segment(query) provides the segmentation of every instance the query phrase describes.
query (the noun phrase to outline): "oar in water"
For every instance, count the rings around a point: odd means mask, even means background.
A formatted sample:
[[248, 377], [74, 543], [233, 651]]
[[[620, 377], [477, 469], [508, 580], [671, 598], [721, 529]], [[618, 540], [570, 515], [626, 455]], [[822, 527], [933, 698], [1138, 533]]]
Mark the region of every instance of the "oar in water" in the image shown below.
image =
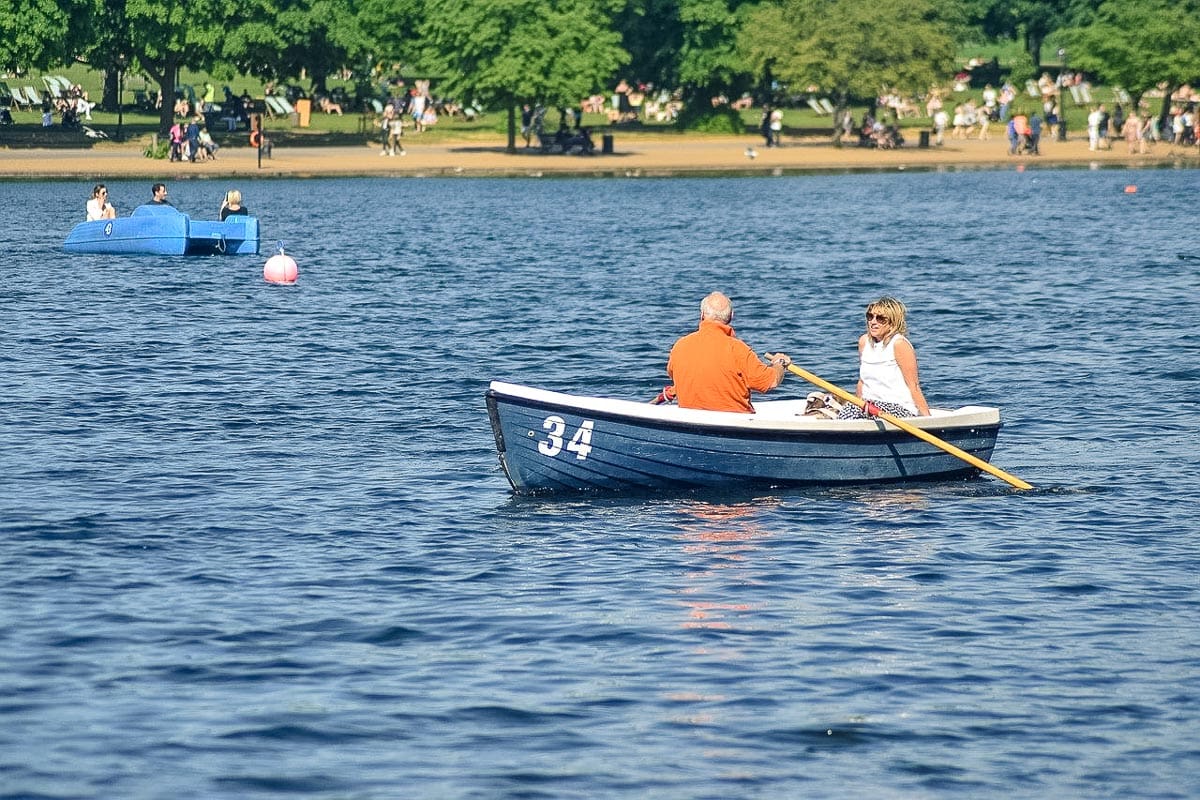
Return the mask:
[[[994, 466], [927, 432], [877, 408], [872, 403], [869, 413], [910, 434], [917, 437], [966, 462], [1005, 481], [1014, 487], [1020, 489], [1033, 489], [1032, 485]], [[864, 409], [869, 405], [866, 401], [815, 375], [792, 364], [787, 367], [789, 371], [844, 400]]]

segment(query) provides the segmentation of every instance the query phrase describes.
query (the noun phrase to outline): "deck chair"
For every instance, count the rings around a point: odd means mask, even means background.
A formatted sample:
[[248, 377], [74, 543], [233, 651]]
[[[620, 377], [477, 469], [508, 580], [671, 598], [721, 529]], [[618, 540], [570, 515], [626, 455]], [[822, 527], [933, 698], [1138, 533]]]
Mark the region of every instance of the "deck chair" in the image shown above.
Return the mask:
[[58, 81], [50, 76], [43, 76], [42, 80], [46, 88], [47, 93], [54, 99], [62, 99], [65, 95], [58, 85]]
[[266, 95], [264, 98], [264, 104], [269, 118], [275, 118], [283, 116], [287, 113], [279, 103], [280, 98], [272, 95]]
[[826, 114], [825, 110], [815, 98], [809, 97], [807, 99], [807, 103], [812, 110], [819, 116], [825, 115]]
[[835, 110], [833, 105], [828, 98], [820, 98], [818, 102], [828, 115], [833, 115]]
[[43, 100], [41, 96], [33, 86], [25, 86], [24, 89], [25, 95], [31, 104], [39, 107], [43, 105]]
[[15, 86], [10, 88], [11, 94], [10, 107], [14, 110], [27, 110], [31, 109], [31, 103], [25, 95], [20, 87]]

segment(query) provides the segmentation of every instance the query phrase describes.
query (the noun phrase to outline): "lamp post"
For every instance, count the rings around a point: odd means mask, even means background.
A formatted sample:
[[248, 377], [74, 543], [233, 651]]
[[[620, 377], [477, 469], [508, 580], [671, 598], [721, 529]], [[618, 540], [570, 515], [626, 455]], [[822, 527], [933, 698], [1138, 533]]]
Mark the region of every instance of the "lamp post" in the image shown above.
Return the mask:
[[1058, 141], [1063, 142], [1067, 141], [1066, 105], [1063, 93], [1065, 76], [1067, 69], [1067, 50], [1061, 47], [1058, 52], [1062, 65], [1058, 82], [1058, 103], [1059, 109], [1058, 132]]
[[116, 58], [117, 70], [117, 100], [118, 116], [116, 138], [119, 141], [123, 141], [123, 82], [125, 68], [127, 60], [124, 53], [119, 53]]

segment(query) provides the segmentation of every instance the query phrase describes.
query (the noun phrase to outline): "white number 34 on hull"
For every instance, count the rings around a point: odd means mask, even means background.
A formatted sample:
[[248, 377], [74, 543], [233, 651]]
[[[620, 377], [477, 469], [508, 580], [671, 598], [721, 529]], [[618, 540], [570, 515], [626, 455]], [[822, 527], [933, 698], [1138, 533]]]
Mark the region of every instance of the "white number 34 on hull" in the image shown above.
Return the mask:
[[[538, 451], [548, 457], [555, 457], [564, 449], [564, 436], [566, 429], [566, 421], [560, 416], [549, 416], [544, 421], [542, 427], [547, 432], [546, 438], [538, 443]], [[592, 420], [584, 420], [565, 446], [567, 451], [575, 453], [577, 460], [585, 460], [592, 449], [591, 441], [594, 424]]]

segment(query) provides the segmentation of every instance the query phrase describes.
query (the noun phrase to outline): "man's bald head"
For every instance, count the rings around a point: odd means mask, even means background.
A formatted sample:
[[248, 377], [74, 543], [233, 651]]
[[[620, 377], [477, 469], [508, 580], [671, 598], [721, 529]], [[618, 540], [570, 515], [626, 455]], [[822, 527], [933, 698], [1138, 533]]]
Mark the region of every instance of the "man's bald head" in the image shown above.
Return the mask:
[[731, 321], [733, 314], [732, 303], [728, 297], [719, 292], [712, 292], [702, 300], [700, 307], [702, 320], [713, 320], [727, 324]]

